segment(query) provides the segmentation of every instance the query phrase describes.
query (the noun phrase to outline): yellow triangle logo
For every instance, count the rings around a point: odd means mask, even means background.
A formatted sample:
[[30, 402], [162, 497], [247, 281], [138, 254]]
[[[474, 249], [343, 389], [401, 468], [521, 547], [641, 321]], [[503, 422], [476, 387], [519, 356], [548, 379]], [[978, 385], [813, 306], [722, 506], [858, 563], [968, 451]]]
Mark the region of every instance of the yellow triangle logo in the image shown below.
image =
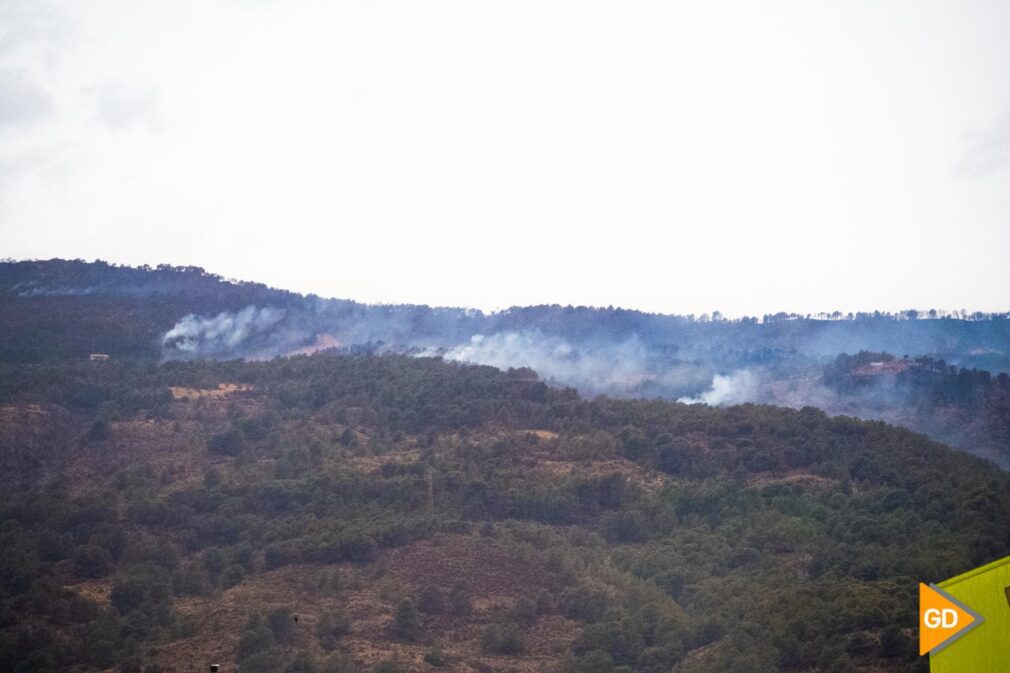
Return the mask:
[[920, 655], [939, 651], [983, 621], [981, 616], [936, 586], [930, 586], [920, 583], [919, 588], [920, 607], [919, 626]]

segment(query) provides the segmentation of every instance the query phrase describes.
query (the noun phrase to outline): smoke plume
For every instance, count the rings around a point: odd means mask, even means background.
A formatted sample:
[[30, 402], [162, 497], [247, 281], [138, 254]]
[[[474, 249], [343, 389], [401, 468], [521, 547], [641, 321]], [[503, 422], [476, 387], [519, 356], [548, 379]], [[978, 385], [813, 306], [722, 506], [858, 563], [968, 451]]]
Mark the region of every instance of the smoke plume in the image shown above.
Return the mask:
[[749, 369], [742, 369], [727, 375], [717, 373], [712, 379], [709, 389], [698, 395], [690, 397], [682, 397], [678, 401], [690, 404], [705, 404], [714, 406], [740, 404], [745, 402], [768, 401], [761, 398], [767, 396], [762, 392], [760, 377], [753, 371]]
[[192, 314], [186, 316], [162, 337], [163, 347], [169, 351], [176, 351], [182, 355], [206, 357], [269, 356], [280, 346], [281, 336], [274, 328], [285, 318], [286, 310], [267, 307], [260, 308], [250, 305], [235, 313], [223, 312], [209, 318], [201, 318]]

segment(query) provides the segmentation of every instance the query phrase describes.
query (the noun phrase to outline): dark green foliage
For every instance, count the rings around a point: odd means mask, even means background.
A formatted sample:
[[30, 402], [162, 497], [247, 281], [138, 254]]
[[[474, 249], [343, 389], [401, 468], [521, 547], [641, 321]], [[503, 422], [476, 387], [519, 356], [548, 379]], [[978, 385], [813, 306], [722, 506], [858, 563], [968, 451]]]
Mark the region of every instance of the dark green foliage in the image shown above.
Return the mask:
[[[579, 622], [570, 662], [572, 670], [667, 673], [690, 655], [704, 673], [870, 669], [912, 670], [917, 581], [938, 581], [1010, 552], [1010, 478], [992, 465], [884, 424], [755, 405], [716, 409], [655, 402], [581, 398], [571, 391], [539, 386], [530, 376], [421, 358], [316, 356], [264, 362], [106, 363], [99, 367], [57, 363], [5, 368], [5, 394], [64, 409], [72, 420], [9, 450], [11, 486], [0, 495], [0, 647], [7, 670], [113, 669], [132, 665], [164, 642], [193, 635], [202, 625], [173, 611], [173, 596], [212, 594], [289, 563], [314, 564], [320, 594], [337, 604], [347, 587], [383, 564], [349, 570], [336, 564], [366, 564], [412, 542], [455, 535], [510, 550], [543, 582], [510, 609], [492, 615], [485, 642], [489, 653], [512, 655], [521, 650], [523, 629], [537, 629], [540, 615], [560, 613]], [[186, 437], [198, 448], [215, 433], [242, 433], [239, 456], [199, 456], [217, 467], [163, 489], [160, 469], [121, 464], [105, 480], [71, 490], [52, 475], [81, 451], [103, 453], [121, 437], [114, 419], [108, 444], [81, 444], [100, 407], [123, 418], [169, 424], [174, 407], [162, 401], [168, 386], [212, 387], [223, 381], [247, 383], [258, 392], [256, 412], [234, 411]], [[295, 652], [314, 637], [332, 653], [318, 670], [353, 673], [353, 662], [339, 650], [350, 623], [341, 612], [323, 613], [308, 634], [298, 634], [292, 606], [266, 606], [238, 635], [235, 660], [241, 671], [280, 671], [309, 664]], [[474, 625], [473, 601], [486, 592], [459, 580], [417, 587], [417, 601], [397, 604], [391, 631], [404, 641], [424, 641], [420, 611], [434, 635], [443, 623]], [[347, 467], [348, 457], [407, 449], [411, 457], [369, 475]], [[577, 467], [621, 464], [621, 474], [585, 471], [549, 476], [534, 461], [569, 456]], [[111, 608], [101, 608], [73, 590], [84, 578], [106, 576], [112, 584]], [[340, 435], [352, 424], [360, 442], [354, 449], [341, 445]], [[528, 428], [549, 428], [558, 438], [538, 439]], [[435, 507], [428, 511], [427, 475], [431, 473]]]
[[627, 511], [625, 512], [609, 512], [601, 519], [608, 541], [620, 543], [640, 542], [646, 535], [646, 517], [639, 511]]
[[235, 564], [231, 564], [223, 570], [219, 578], [219, 584], [222, 589], [227, 589], [236, 585], [241, 582], [246, 573], [245, 569], [241, 565]]
[[214, 468], [209, 468], [204, 475], [204, 486], [208, 489], [215, 489], [221, 485], [221, 479], [220, 472]]
[[320, 619], [317, 625], [317, 635], [323, 648], [329, 651], [333, 649], [339, 639], [350, 632], [351, 623], [350, 618], [345, 611], [331, 611], [323, 614]]
[[216, 454], [227, 456], [237, 456], [242, 452], [246, 445], [246, 439], [244, 433], [239, 428], [234, 428], [226, 432], [214, 435], [209, 438], [207, 443], [209, 452]]
[[537, 603], [525, 596], [518, 599], [512, 611], [515, 621], [528, 627], [533, 625], [537, 618], [539, 613]]
[[268, 612], [265, 620], [268, 627], [272, 633], [275, 640], [279, 643], [284, 644], [288, 642], [293, 638], [295, 622], [294, 616], [291, 609], [287, 607], [279, 607]]
[[113, 555], [105, 548], [92, 544], [79, 546], [75, 550], [73, 556], [75, 572], [82, 577], [89, 578], [99, 578], [108, 575], [112, 570], [114, 563]]
[[576, 660], [574, 667], [574, 673], [612, 673], [614, 670], [614, 663], [612, 657], [608, 654], [600, 650], [592, 650]]
[[451, 614], [458, 616], [465, 616], [471, 614], [472, 610], [471, 591], [470, 587], [463, 581], [457, 581], [450, 590], [448, 601], [448, 608]]
[[393, 633], [399, 638], [409, 641], [414, 641], [419, 637], [421, 626], [421, 619], [414, 602], [405, 597], [398, 605], [395, 614], [393, 624]]
[[108, 420], [103, 418], [101, 418], [94, 421], [87, 434], [87, 441], [92, 442], [103, 441], [109, 438], [110, 434], [110, 424]]
[[260, 616], [256, 616], [249, 621], [239, 641], [235, 655], [236, 661], [240, 663], [250, 658], [254, 655], [271, 651], [275, 647], [276, 641], [272, 631]]
[[143, 606], [155, 610], [164, 605], [171, 599], [171, 588], [167, 573], [162, 569], [148, 565], [131, 567], [113, 580], [110, 596], [110, 601], [114, 608], [121, 614], [127, 614]]
[[433, 585], [425, 585], [418, 594], [417, 607], [420, 611], [426, 614], [440, 614], [446, 611], [446, 600], [442, 589]]
[[481, 635], [481, 648], [485, 653], [513, 656], [520, 654], [523, 649], [523, 635], [518, 625], [510, 622], [510, 623], [487, 625]]
[[606, 653], [612, 663], [617, 666], [630, 666], [636, 670], [657, 671], [668, 670], [684, 653], [681, 637], [683, 626], [674, 615], [655, 603], [648, 603], [629, 614], [621, 610], [609, 610], [601, 620], [587, 626], [573, 645], [573, 652], [580, 657], [584, 657], [595, 651]]
[[119, 673], [143, 673], [143, 667], [141, 661], [137, 658], [128, 658], [121, 662], [118, 668]]
[[[159, 335], [188, 313], [212, 314], [266, 301], [282, 306], [295, 296], [252, 283], [230, 283], [197, 267], [173, 267], [169, 265], [133, 268], [113, 265], [100, 261], [88, 263], [78, 260], [50, 260], [7, 263], [0, 263], [0, 323], [6, 327], [0, 342], [0, 362], [46, 362], [71, 357], [86, 358], [89, 353], [101, 352], [124, 358], [157, 358], [159, 354]], [[44, 291], [26, 295], [19, 288], [34, 287]]]
[[441, 667], [445, 665], [446, 661], [440, 648], [436, 645], [428, 652], [424, 655], [424, 661], [430, 665], [436, 667]]
[[914, 646], [911, 640], [898, 625], [890, 625], [882, 631], [880, 638], [880, 656], [889, 659], [899, 657], [908, 657], [914, 651]]
[[561, 607], [564, 615], [569, 618], [587, 622], [595, 622], [602, 617], [608, 606], [609, 600], [606, 594], [586, 586], [565, 589], [561, 596]]
[[173, 589], [176, 594], [181, 595], [192, 595], [199, 596], [204, 595], [210, 590], [210, 582], [208, 574], [202, 566], [195, 562], [189, 562], [179, 569], [173, 576]]

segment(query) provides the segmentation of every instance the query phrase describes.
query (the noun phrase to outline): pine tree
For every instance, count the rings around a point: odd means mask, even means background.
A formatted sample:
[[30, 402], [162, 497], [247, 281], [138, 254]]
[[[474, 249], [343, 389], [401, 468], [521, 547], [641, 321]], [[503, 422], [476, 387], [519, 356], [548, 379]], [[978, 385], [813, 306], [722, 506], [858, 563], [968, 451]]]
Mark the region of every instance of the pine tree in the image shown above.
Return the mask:
[[414, 602], [408, 598], [404, 598], [398, 606], [393, 623], [393, 630], [396, 636], [405, 640], [412, 641], [417, 639], [420, 631], [420, 618]]

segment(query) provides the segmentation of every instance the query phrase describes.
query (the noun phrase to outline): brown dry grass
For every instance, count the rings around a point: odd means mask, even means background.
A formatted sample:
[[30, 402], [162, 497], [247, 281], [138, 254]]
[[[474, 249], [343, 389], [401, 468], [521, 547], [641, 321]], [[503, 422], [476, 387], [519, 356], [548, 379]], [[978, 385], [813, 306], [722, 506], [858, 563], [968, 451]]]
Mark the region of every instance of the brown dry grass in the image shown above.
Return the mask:
[[[350, 655], [360, 667], [367, 668], [393, 657], [407, 671], [437, 670], [422, 661], [425, 654], [437, 643], [448, 663], [442, 670], [454, 672], [516, 671], [532, 673], [555, 668], [580, 630], [576, 623], [557, 615], [542, 616], [528, 632], [522, 657], [482, 655], [478, 642], [485, 624], [503, 618], [521, 596], [532, 597], [551, 586], [551, 577], [542, 558], [534, 552], [520, 553], [483, 538], [464, 536], [444, 536], [386, 551], [373, 563], [362, 567], [341, 564], [341, 588], [332, 592], [319, 590], [321, 577], [337, 566], [293, 565], [256, 575], [213, 597], [178, 599], [175, 609], [197, 621], [197, 635], [163, 646], [151, 659], [169, 671], [203, 671], [212, 661], [233, 667], [233, 654], [244, 624], [254, 614], [284, 605], [298, 616], [289, 650], [307, 652], [321, 660], [327, 656], [315, 635], [317, 623], [326, 612], [339, 609], [351, 616], [351, 632], [340, 640], [338, 649]], [[390, 631], [397, 602], [404, 596], [416, 596], [423, 587], [433, 585], [447, 590], [461, 579], [471, 587], [474, 607], [473, 615], [459, 617], [446, 614], [424, 616], [420, 642], [401, 642]]]
[[391, 463], [401, 465], [416, 463], [420, 456], [420, 452], [417, 448], [392, 451], [381, 455], [351, 456], [343, 456], [336, 460], [336, 465], [342, 468], [346, 468], [366, 474], [374, 475], [379, 473], [383, 465]]
[[627, 481], [649, 491], [659, 490], [670, 481], [668, 477], [660, 472], [647, 469], [640, 465], [624, 458], [595, 459], [581, 460], [555, 458], [546, 454], [538, 453], [523, 457], [525, 467], [535, 474], [551, 477], [562, 477], [591, 478], [617, 474], [624, 476]]
[[[58, 472], [63, 460], [64, 446], [73, 445], [76, 439], [85, 432], [93, 420], [71, 412], [61, 406], [49, 404], [13, 404], [0, 406], [0, 486], [32, 486], [44, 481], [53, 472]], [[26, 459], [31, 456], [27, 463], [33, 467], [26, 469]]]
[[16, 421], [19, 417], [45, 415], [47, 412], [40, 404], [23, 404], [21, 405], [0, 405], [0, 421], [4, 422], [11, 421]]
[[769, 472], [753, 474], [747, 480], [746, 485], [759, 488], [774, 485], [794, 485], [811, 489], [832, 489], [838, 482], [830, 478], [818, 475], [805, 471], [798, 470], [785, 473], [773, 473]]
[[170, 387], [169, 389], [174, 399], [179, 400], [189, 400], [205, 398], [220, 399], [241, 392], [248, 392], [254, 389], [251, 385], [246, 384], [224, 383], [220, 383], [216, 389], [199, 389], [184, 387]]
[[83, 597], [95, 602], [104, 608], [110, 606], [111, 581], [107, 578], [102, 579], [88, 580], [76, 584], [67, 585], [67, 589], [74, 591]]
[[519, 434], [532, 434], [543, 440], [550, 440], [557, 439], [560, 435], [556, 432], [543, 429], [528, 429], [518, 431]]
[[155, 476], [165, 475], [167, 491], [195, 483], [202, 479], [204, 469], [211, 462], [200, 448], [203, 444], [195, 439], [197, 428], [194, 422], [180, 422], [163, 419], [132, 419], [112, 423], [108, 440], [80, 445], [68, 453], [62, 472], [75, 491], [92, 488], [97, 484], [106, 483], [111, 477], [125, 466], [137, 467], [148, 466]]

